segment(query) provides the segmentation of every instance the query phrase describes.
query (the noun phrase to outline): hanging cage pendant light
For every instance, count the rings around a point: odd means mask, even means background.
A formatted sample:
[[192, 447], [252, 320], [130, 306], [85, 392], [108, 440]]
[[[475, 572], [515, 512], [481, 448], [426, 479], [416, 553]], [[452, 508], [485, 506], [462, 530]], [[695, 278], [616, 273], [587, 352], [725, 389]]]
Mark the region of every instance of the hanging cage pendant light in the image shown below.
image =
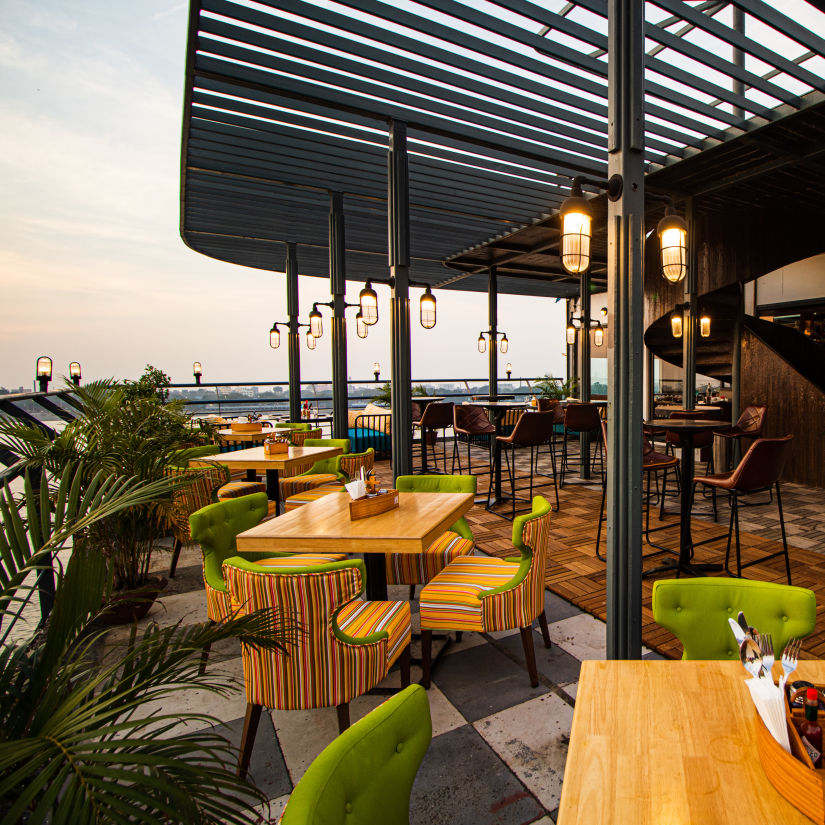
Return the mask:
[[604, 342], [604, 329], [600, 323], [598, 323], [595, 329], [594, 334], [594, 344], [597, 348], [603, 346]]
[[681, 338], [683, 333], [683, 320], [681, 312], [674, 312], [670, 317], [672, 336], [675, 338]]
[[424, 293], [421, 297], [420, 302], [420, 323], [423, 328], [428, 329], [435, 328], [437, 315], [436, 306], [436, 299], [428, 285]]
[[482, 333], [480, 333], [477, 343], [478, 351], [482, 354], [486, 352], [486, 341]]
[[576, 330], [571, 319], [568, 323], [566, 330], [566, 341], [568, 345], [574, 345], [576, 341]]
[[660, 239], [662, 273], [664, 278], [672, 283], [678, 283], [684, 279], [687, 271], [687, 252], [686, 245], [687, 223], [668, 206], [656, 229]]
[[359, 310], [356, 314], [356, 332], [358, 337], [362, 339], [366, 338], [368, 334], [369, 327], [364, 323], [361, 311]]
[[562, 266], [573, 275], [586, 271], [590, 267], [592, 227], [592, 211], [588, 202], [583, 196], [581, 184], [574, 180], [571, 190], [571, 195], [565, 200], [560, 209], [561, 225], [561, 240], [560, 247]]
[[700, 333], [701, 337], [706, 338], [710, 337], [711, 331], [711, 318], [706, 314], [708, 313], [703, 313], [699, 319]]
[[507, 337], [506, 332], [502, 337], [500, 341], [500, 352], [503, 354], [507, 353], [509, 348], [509, 341]]
[[359, 299], [360, 311], [363, 323], [368, 326], [372, 326], [378, 322], [378, 297], [376, 292], [371, 286], [371, 282], [367, 281], [364, 288], [359, 292]]
[[306, 343], [307, 349], [312, 350], [316, 349], [316, 338], [312, 333], [311, 329], [306, 332]]
[[323, 329], [322, 316], [315, 303], [312, 310], [309, 314], [309, 333], [315, 338], [320, 338], [323, 333]]
[[280, 344], [280, 332], [277, 324], [273, 324], [273, 325], [270, 331], [270, 347], [274, 349], [279, 348]]

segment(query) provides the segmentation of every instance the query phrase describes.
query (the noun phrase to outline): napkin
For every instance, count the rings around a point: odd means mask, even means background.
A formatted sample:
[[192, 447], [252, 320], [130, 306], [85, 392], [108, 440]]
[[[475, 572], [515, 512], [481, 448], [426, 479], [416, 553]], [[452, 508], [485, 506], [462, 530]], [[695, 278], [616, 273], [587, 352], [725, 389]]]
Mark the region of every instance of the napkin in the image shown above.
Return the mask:
[[345, 484], [345, 488], [349, 493], [352, 499], [358, 499], [366, 496], [366, 485], [364, 481], [360, 479], [356, 479], [355, 481]]
[[787, 727], [783, 685], [781, 679], [780, 686], [776, 686], [771, 678], [751, 678], [746, 680], [751, 696], [759, 714], [768, 730], [774, 738], [786, 752], [791, 753]]

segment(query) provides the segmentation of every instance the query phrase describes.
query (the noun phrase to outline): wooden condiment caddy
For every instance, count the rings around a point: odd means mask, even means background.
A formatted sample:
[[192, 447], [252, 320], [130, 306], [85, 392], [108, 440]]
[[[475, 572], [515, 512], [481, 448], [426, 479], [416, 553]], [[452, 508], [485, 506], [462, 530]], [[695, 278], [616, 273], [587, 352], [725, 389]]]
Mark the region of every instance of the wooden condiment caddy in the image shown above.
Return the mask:
[[350, 517], [351, 520], [356, 520], [380, 514], [386, 512], [399, 506], [399, 490], [391, 489], [357, 499], [349, 501]]
[[[776, 741], [756, 712], [756, 730], [757, 748], [764, 771], [770, 782], [783, 797], [806, 816], [818, 825], [825, 825], [825, 769], [815, 769], [809, 755], [802, 742], [795, 723], [804, 718], [804, 709], [791, 709], [786, 695], [785, 702], [789, 737], [792, 753], [788, 754]], [[825, 699], [821, 688], [817, 687], [820, 699]], [[825, 713], [820, 722], [825, 728]]]
[[286, 440], [269, 438], [264, 443], [264, 454], [268, 455], [287, 454], [289, 450], [289, 442]]
[[262, 422], [231, 422], [231, 431], [239, 433], [258, 433], [262, 432], [263, 426]]

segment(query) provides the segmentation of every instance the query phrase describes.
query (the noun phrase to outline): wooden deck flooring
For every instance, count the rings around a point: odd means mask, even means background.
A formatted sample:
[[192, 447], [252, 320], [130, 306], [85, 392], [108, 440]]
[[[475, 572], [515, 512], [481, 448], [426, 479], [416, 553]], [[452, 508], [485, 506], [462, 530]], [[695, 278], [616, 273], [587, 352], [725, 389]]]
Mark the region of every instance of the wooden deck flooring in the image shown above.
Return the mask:
[[[560, 492], [560, 511], [553, 516], [546, 574], [546, 588], [600, 619], [606, 619], [605, 589], [606, 585], [606, 565], [595, 556], [595, 545], [601, 493], [599, 489], [577, 485], [566, 485]], [[813, 589], [817, 598], [817, 628], [804, 642], [802, 656], [808, 658], [825, 658], [825, 555], [806, 549], [795, 547], [789, 538], [792, 584]], [[512, 555], [512, 522], [486, 510], [483, 504], [477, 504], [467, 516], [479, 548], [490, 554], [500, 556]], [[651, 595], [654, 578], [644, 578], [642, 588], [643, 610], [643, 641], [646, 646], [669, 658], [681, 658], [681, 645], [675, 637], [654, 622], [651, 609]], [[723, 561], [729, 511], [725, 502], [720, 498], [719, 521], [715, 524], [710, 515], [693, 517], [693, 537], [696, 542], [720, 534], [720, 541], [696, 549], [696, 561]], [[781, 549], [781, 544], [744, 531], [741, 535], [743, 563]], [[786, 584], [784, 558], [779, 558], [746, 569], [747, 578]], [[651, 516], [651, 528], [663, 523], [677, 525], [655, 535], [654, 540], [666, 547], [676, 548], [678, 541], [678, 512], [666, 514], [664, 523], [659, 521], [657, 516]], [[533, 493], [543, 494], [554, 503], [552, 481], [543, 477]], [[383, 462], [375, 466], [381, 482], [390, 482], [389, 465]], [[644, 568], [656, 567], [661, 559], [673, 557], [663, 555], [645, 560]], [[479, 491], [486, 491], [486, 476], [479, 476]], [[678, 508], [678, 500], [668, 501], [671, 512]], [[792, 505], [783, 494], [783, 502], [789, 509]], [[775, 505], [767, 505], [766, 511], [775, 512]], [[603, 529], [600, 550], [605, 552]], [[653, 550], [644, 544], [643, 553]], [[697, 508], [710, 509], [700, 502]]]

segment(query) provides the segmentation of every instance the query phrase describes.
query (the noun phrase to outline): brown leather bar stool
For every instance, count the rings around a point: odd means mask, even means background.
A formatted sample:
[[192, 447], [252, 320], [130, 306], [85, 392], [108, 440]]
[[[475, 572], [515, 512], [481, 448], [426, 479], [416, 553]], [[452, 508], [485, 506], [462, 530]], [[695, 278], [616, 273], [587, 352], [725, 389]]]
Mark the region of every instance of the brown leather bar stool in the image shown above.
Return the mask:
[[[735, 532], [737, 571], [736, 575], [740, 578], [742, 569], [784, 555], [788, 584], [792, 584], [788, 550], [781, 499], [779, 479], [790, 451], [793, 434], [781, 438], [761, 439], [756, 440], [734, 470], [723, 473], [697, 477], [694, 481], [694, 491], [699, 484], [728, 493], [730, 497], [731, 511], [725, 558], [725, 569], [730, 574], [728, 567], [732, 536]], [[771, 490], [775, 487], [784, 550], [741, 564], [738, 511], [739, 507], [739, 496]], [[719, 536], [700, 542], [695, 542], [694, 546], [717, 540]]]
[[604, 470], [604, 461], [600, 437], [602, 426], [602, 422], [597, 405], [588, 403], [570, 403], [564, 409], [562, 455], [560, 473], [560, 486], [564, 487], [564, 477], [568, 462], [568, 453], [567, 448], [569, 435], [585, 433], [592, 437], [595, 436], [599, 439], [598, 446], [602, 474]]
[[[429, 402], [425, 408], [420, 420], [417, 425], [421, 431], [422, 467], [420, 472], [447, 472], [446, 465], [446, 435], [445, 431], [453, 425], [454, 402]], [[442, 431], [442, 446], [441, 455], [443, 466], [441, 471], [437, 470], [438, 458], [438, 431]], [[428, 467], [426, 452], [428, 445], [431, 449], [433, 465]]]
[[[511, 520], [516, 517], [516, 501], [525, 501], [532, 508], [534, 477], [538, 472], [539, 449], [542, 445], [549, 444], [552, 437], [553, 412], [523, 412], [509, 436], [497, 436], [496, 441], [504, 452], [511, 489]], [[516, 452], [519, 447], [530, 448], [530, 472], [526, 475], [516, 476]], [[559, 510], [559, 502], [555, 455], [550, 449], [552, 476], [556, 499], [556, 510]], [[517, 487], [517, 482], [529, 478], [529, 486]], [[529, 489], [528, 497], [518, 498], [517, 492]], [[488, 508], [491, 495], [488, 491]]]
[[[731, 444], [736, 444], [741, 454], [742, 438], [756, 439], [761, 438], [767, 414], [767, 405], [749, 405], [744, 410], [734, 426], [724, 427], [714, 431], [712, 435], [731, 440]], [[731, 449], [729, 466], [733, 463], [734, 457]]]
[[[471, 443], [482, 443], [487, 446], [489, 456], [490, 440], [495, 434], [495, 428], [481, 406], [472, 404], [460, 404], [453, 407], [453, 426], [454, 430], [452, 472], [455, 472], [455, 463], [458, 458], [459, 473], [462, 473], [460, 450], [458, 446], [459, 437], [465, 437], [467, 444], [468, 474], [473, 475], [471, 456]], [[481, 475], [490, 473], [489, 458], [484, 469], [475, 473]]]
[[[643, 559], [658, 555], [664, 552], [678, 556], [679, 551], [678, 547], [671, 549], [657, 544], [650, 540], [650, 534], [661, 530], [679, 528], [679, 522], [660, 526], [651, 529], [649, 525], [651, 501], [651, 477], [655, 478], [657, 485], [657, 493], [660, 510], [660, 519], [663, 519], [667, 477], [668, 470], [672, 469], [679, 470], [679, 460], [673, 456], [657, 452], [647, 437], [643, 433], [643, 463], [642, 468], [645, 480], [645, 525], [644, 536], [648, 544], [656, 549], [653, 553], [643, 554]], [[599, 553], [599, 549], [606, 497], [606, 473], [603, 482], [603, 487], [596, 543], [596, 555], [602, 562], [607, 560]], [[607, 442], [607, 422], [602, 420], [602, 438], [606, 450]], [[658, 475], [662, 471], [662, 490], [658, 491]]]

